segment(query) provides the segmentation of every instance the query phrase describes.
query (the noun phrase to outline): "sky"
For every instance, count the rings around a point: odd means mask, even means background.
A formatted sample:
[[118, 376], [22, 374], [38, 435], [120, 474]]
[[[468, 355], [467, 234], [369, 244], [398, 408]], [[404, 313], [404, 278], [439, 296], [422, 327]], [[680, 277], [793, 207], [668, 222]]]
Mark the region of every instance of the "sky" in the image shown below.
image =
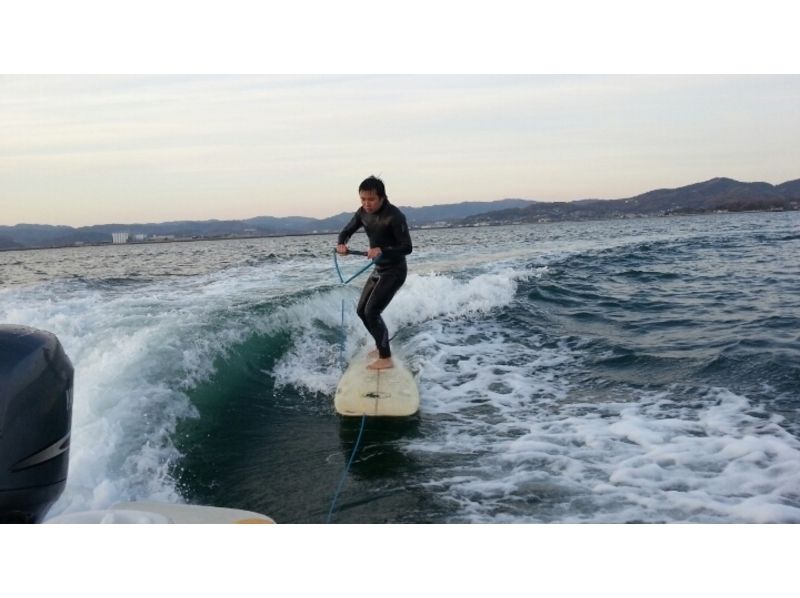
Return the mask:
[[[69, 51], [80, 47], [81, 33], [50, 27], [46, 35], [68, 35], [69, 42], [36, 52], [29, 68], [10, 68], [1, 62], [0, 89], [0, 225], [23, 223], [81, 225], [284, 216], [325, 217], [358, 208], [357, 184], [372, 173], [384, 179], [390, 200], [401, 207], [518, 198], [546, 201], [625, 198], [657, 188], [674, 188], [719, 176], [777, 184], [800, 177], [800, 75], [734, 74], [752, 53], [743, 53], [731, 73], [717, 75], [537, 74], [401, 74], [406, 64], [419, 71], [427, 56], [389, 60], [386, 74], [204, 74], [217, 67], [217, 44], [201, 53], [201, 62], [181, 61], [181, 52], [162, 50], [166, 37], [175, 31], [164, 25], [146, 45], [137, 27], [133, 54], [97, 62], [104, 54], [90, 45], [91, 57], [74, 68]], [[360, 55], [382, 57], [359, 37], [352, 44], [318, 44], [287, 69], [303, 71], [316, 65], [325, 53], [360, 47]], [[233, 46], [264, 32], [261, 28], [221, 38], [222, 45]], [[69, 74], [113, 71], [114, 66], [133, 72], [183, 71], [191, 74]], [[676, 64], [714, 66], [693, 53]], [[614, 57], [633, 55], [630, 35]], [[568, 72], [587, 57], [554, 64]], [[648, 61], [635, 70], [664, 69], [664, 62]], [[467, 54], [468, 66], [481, 66], [483, 54]], [[494, 45], [509, 44], [521, 36], [503, 34]], [[673, 31], [637, 33], [674, 39]], [[734, 3], [729, 13], [745, 22], [749, 15], [737, 12]], [[224, 16], [208, 12], [209, 28]], [[484, 15], [474, 12], [471, 21], [477, 27]], [[8, 43], [31, 43], [22, 34]], [[681, 41], [691, 49], [691, 29]], [[429, 56], [435, 68], [449, 64]], [[245, 61], [245, 72], [260, 66]], [[453, 72], [466, 70], [455, 60]], [[39, 24], [33, 8], [27, 17]], [[532, 36], [515, 43], [534, 44]], [[545, 38], [555, 49], [558, 39]], [[261, 68], [277, 71], [273, 62]], [[24, 74], [52, 71], [62, 74]]]
[[0, 76], [0, 137], [1, 224], [36, 223], [76, 225], [211, 219], [239, 219], [264, 215], [325, 217], [357, 207], [359, 182], [372, 173], [384, 179], [390, 200], [399, 205], [415, 206], [516, 197], [546, 201], [627, 197], [657, 188], [680, 186], [719, 176], [777, 184], [800, 176], [800, 76], [598, 76], [514, 75], [256, 76], [124, 76]]

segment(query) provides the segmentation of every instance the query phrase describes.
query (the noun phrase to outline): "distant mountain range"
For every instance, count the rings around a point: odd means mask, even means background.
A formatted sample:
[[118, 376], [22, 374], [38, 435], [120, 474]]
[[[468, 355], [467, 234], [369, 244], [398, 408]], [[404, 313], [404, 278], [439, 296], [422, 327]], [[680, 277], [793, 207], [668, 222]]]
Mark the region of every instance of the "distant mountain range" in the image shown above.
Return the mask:
[[589, 199], [567, 202], [532, 202], [526, 206], [467, 217], [461, 221], [461, 225], [496, 224], [646, 217], [685, 214], [754, 211], [777, 211], [800, 210], [800, 178], [777, 185], [761, 182], [746, 183], [727, 178], [715, 178], [707, 181], [673, 189], [659, 189], [629, 198], [613, 200]]
[[[715, 178], [707, 181], [673, 189], [659, 189], [629, 198], [612, 200], [588, 199], [566, 202], [547, 202], [518, 199], [438, 205], [423, 207], [401, 207], [412, 228], [439, 226], [475, 226], [516, 223], [646, 217], [682, 214], [771, 210], [775, 211], [800, 210], [800, 178], [777, 185], [761, 182], [746, 183], [727, 178]], [[184, 221], [146, 224], [112, 224], [78, 227], [20, 224], [13, 226], [0, 226], [0, 249], [48, 247], [111, 243], [113, 232], [128, 232], [132, 239], [146, 240], [193, 239], [326, 233], [339, 232], [354, 212], [345, 212], [325, 219], [302, 217], [258, 217], [245, 220]]]
[[[14, 249], [112, 243], [112, 233], [127, 232], [133, 240], [138, 236], [150, 241], [174, 239], [179, 240], [330, 233], [339, 232], [349, 220], [355, 211], [355, 206], [353, 212], [346, 212], [324, 219], [317, 219], [306, 217], [275, 217], [265, 216], [242, 220], [181, 221], [161, 223], [133, 224], [106, 224], [75, 228], [66, 226], [23, 224], [12, 226], [0, 226], [0, 249]], [[447, 226], [458, 222], [465, 217], [497, 210], [511, 209], [529, 204], [529, 200], [505, 199], [500, 201], [471, 202], [423, 207], [402, 207], [411, 227], [436, 226]]]

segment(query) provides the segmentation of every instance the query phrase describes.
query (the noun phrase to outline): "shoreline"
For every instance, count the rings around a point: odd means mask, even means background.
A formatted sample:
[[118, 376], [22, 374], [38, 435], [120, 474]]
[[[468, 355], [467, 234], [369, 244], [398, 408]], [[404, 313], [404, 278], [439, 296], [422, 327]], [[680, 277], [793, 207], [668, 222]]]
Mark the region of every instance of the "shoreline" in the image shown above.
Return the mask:
[[[113, 247], [215, 241], [223, 241], [256, 239], [336, 235], [339, 231], [326, 231], [324, 232], [290, 233], [232, 236], [185, 238], [178, 238], [166, 240], [136, 241], [116, 244], [112, 242], [24, 247], [0, 247], [0, 253], [20, 251], [34, 251], [60, 249], [77, 249], [87, 247]], [[647, 215], [635, 216], [624, 218], [601, 218], [573, 220], [559, 220], [544, 222], [502, 222], [460, 225], [449, 225], [409, 227], [412, 231], [473, 228], [519, 225], [541, 225], [565, 223], [628, 220], [635, 220], [655, 218], [710, 216], [724, 216], [742, 214], [753, 214], [770, 213], [774, 214], [798, 212], [799, 210], [746, 210], [731, 212], [708, 212]]]
[[166, 240], [134, 241], [123, 243], [104, 242], [102, 243], [88, 243], [65, 245], [57, 245], [11, 248], [0, 248], [0, 252], [25, 251], [30, 251], [60, 249], [78, 249], [86, 247], [116, 247], [146, 245], [156, 245], [178, 243], [200, 242], [209, 241], [224, 241], [269, 238], [299, 237], [306, 236], [317, 236], [333, 234], [338, 234], [334, 232], [315, 232], [313, 233], [297, 233], [254, 235], [238, 236], [202, 237], [194, 238], [178, 238]]

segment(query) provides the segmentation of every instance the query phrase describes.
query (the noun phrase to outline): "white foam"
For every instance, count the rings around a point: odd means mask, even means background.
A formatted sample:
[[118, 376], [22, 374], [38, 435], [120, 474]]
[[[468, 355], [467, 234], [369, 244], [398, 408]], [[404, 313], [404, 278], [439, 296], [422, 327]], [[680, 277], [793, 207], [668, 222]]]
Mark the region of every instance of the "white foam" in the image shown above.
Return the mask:
[[36, 327], [56, 333], [76, 369], [69, 473], [66, 490], [49, 515], [82, 510], [105, 509], [115, 502], [146, 499], [173, 502], [182, 501], [171, 473], [179, 455], [172, 438], [179, 420], [197, 415], [186, 392], [214, 373], [214, 360], [265, 324], [255, 307], [298, 286], [289, 265], [232, 269], [212, 275], [169, 280], [148, 284], [115, 286], [57, 282], [5, 290], [0, 296], [0, 321]]
[[[274, 318], [276, 325], [294, 329], [292, 349], [277, 363], [273, 371], [278, 386], [291, 386], [315, 394], [331, 395], [346, 364], [356, 351], [372, 341], [355, 312], [360, 286], [351, 284], [347, 286], [341, 286], [303, 298], [296, 303], [281, 310]], [[443, 274], [418, 275], [412, 272], [383, 315], [391, 334], [441, 317], [456, 318], [480, 314], [508, 304], [515, 296], [517, 281], [538, 273], [504, 270], [499, 272], [483, 274], [471, 279], [462, 280]], [[344, 358], [342, 358], [339, 342], [342, 319], [342, 301], [344, 301]], [[398, 341], [395, 348], [402, 355], [404, 350]]]
[[471, 449], [475, 465], [452, 468], [430, 486], [459, 505], [462, 515], [455, 520], [500, 521], [624, 522], [628, 521], [800, 523], [800, 442], [783, 428], [779, 416], [768, 417], [748, 400], [725, 389], [710, 389], [689, 406], [674, 402], [670, 393], [637, 396], [629, 403], [570, 403], [569, 397], [552, 392], [524, 408], [524, 395], [512, 410], [492, 396], [492, 418], [469, 409], [463, 400], [473, 392], [470, 384], [461, 383], [445, 392], [434, 393], [438, 412], [457, 417], [458, 425], [448, 423], [440, 437], [409, 445], [408, 450], [460, 454]]

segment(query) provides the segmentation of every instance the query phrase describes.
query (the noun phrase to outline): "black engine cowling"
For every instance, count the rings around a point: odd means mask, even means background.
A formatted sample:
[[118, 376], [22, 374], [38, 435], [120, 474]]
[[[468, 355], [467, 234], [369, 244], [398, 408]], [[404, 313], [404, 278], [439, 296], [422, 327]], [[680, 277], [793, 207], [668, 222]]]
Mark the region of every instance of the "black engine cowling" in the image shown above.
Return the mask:
[[39, 523], [63, 491], [67, 479], [71, 422], [73, 382], [74, 373], [72, 365], [56, 336], [48, 332], [22, 326], [0, 325], [0, 523], [22, 522]]

